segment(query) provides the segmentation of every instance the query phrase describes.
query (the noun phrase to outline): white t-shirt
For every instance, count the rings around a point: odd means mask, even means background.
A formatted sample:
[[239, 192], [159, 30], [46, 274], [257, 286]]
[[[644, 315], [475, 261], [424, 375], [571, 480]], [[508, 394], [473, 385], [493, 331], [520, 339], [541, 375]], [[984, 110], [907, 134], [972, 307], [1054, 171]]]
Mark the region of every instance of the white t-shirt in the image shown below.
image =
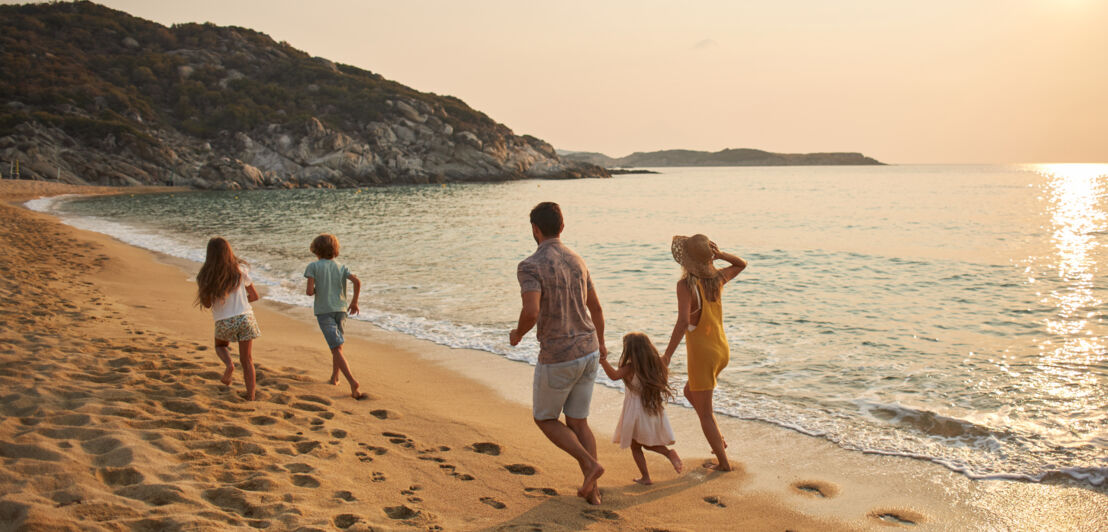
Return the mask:
[[212, 309], [213, 317], [216, 321], [247, 313], [252, 311], [247, 295], [245, 287], [254, 284], [251, 279], [245, 266], [240, 265], [240, 270], [242, 273], [240, 284], [222, 299], [213, 302]]

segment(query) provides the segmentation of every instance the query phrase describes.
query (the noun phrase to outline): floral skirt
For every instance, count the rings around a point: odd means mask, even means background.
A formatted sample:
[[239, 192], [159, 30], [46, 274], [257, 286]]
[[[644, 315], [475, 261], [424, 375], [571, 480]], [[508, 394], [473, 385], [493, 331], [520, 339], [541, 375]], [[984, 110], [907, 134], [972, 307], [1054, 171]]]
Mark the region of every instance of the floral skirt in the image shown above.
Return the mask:
[[220, 320], [215, 321], [215, 339], [230, 342], [241, 342], [251, 340], [260, 337], [260, 329], [252, 312], [248, 312], [243, 314]]

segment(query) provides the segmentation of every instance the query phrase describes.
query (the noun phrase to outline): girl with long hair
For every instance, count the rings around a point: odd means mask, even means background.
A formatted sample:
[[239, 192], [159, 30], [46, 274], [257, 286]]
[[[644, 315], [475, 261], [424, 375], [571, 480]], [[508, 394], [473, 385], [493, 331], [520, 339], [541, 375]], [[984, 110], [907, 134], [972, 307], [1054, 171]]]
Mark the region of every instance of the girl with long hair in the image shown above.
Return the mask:
[[632, 332], [623, 336], [623, 351], [616, 369], [607, 361], [606, 354], [601, 355], [600, 363], [611, 380], [623, 380], [625, 387], [623, 408], [612, 440], [623, 448], [631, 448], [633, 458], [642, 476], [633, 481], [647, 486], [652, 483], [643, 451], [643, 448], [667, 457], [677, 473], [682, 473], [683, 465], [677, 451], [666, 446], [674, 444], [674, 435], [664, 410], [665, 403], [675, 395], [668, 381], [668, 370], [648, 336], [640, 332]]
[[255, 371], [252, 359], [252, 341], [261, 335], [250, 304], [259, 298], [248, 272], [247, 264], [236, 257], [227, 241], [219, 236], [208, 241], [205, 261], [196, 277], [198, 289], [195, 303], [199, 306], [211, 310], [215, 321], [215, 351], [225, 366], [225, 371], [221, 379], [222, 384], [229, 386], [232, 382], [234, 367], [230, 354], [230, 342], [237, 342], [246, 389], [245, 398], [254, 401], [256, 392]]

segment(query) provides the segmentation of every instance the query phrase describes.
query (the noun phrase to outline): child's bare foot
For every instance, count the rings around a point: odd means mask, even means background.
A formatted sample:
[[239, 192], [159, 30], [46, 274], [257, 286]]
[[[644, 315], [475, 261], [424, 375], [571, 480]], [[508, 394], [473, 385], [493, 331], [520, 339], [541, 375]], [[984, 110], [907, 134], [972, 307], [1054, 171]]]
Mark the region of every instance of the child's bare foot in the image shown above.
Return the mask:
[[338, 373], [333, 373], [328, 382], [332, 385], [337, 385], [339, 381], [339, 378]]
[[632, 479], [633, 481], [642, 485], [652, 485], [652, 480], [647, 477], [642, 477], [644, 478]]
[[360, 391], [360, 384], [355, 381], [351, 383], [351, 397], [356, 400], [368, 399], [368, 395]]
[[667, 456], [675, 470], [676, 473], [681, 474], [683, 471], [683, 463], [675, 449], [670, 449], [667, 454]]
[[233, 381], [233, 377], [234, 365], [230, 366], [227, 366], [223, 375], [220, 380], [221, 383], [226, 386], [230, 386]]

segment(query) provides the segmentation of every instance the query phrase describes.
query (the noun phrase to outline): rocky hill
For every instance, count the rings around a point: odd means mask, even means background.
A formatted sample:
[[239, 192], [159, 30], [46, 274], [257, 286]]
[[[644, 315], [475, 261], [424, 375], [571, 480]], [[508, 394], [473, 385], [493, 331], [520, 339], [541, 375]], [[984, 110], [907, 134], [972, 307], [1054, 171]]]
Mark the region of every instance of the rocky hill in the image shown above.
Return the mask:
[[561, 159], [550, 144], [528, 135], [520, 136], [456, 98], [420, 92], [365, 70], [315, 57], [249, 29], [208, 24], [180, 24], [170, 28], [89, 2], [0, 6], [0, 102], [0, 170], [8, 178], [10, 165], [18, 160], [22, 177], [108, 185], [174, 184], [201, 188], [340, 187], [379, 184], [608, 176], [602, 167]]
[[591, 152], [576, 152], [558, 151], [562, 158], [610, 168], [625, 167], [709, 166], [776, 166], [799, 165], [878, 165], [885, 164], [859, 153], [840, 152], [797, 154], [774, 153], [753, 149], [726, 149], [716, 152], [711, 152], [688, 150], [669, 150], [650, 152], [636, 152], [623, 158], [613, 158], [601, 153]]

